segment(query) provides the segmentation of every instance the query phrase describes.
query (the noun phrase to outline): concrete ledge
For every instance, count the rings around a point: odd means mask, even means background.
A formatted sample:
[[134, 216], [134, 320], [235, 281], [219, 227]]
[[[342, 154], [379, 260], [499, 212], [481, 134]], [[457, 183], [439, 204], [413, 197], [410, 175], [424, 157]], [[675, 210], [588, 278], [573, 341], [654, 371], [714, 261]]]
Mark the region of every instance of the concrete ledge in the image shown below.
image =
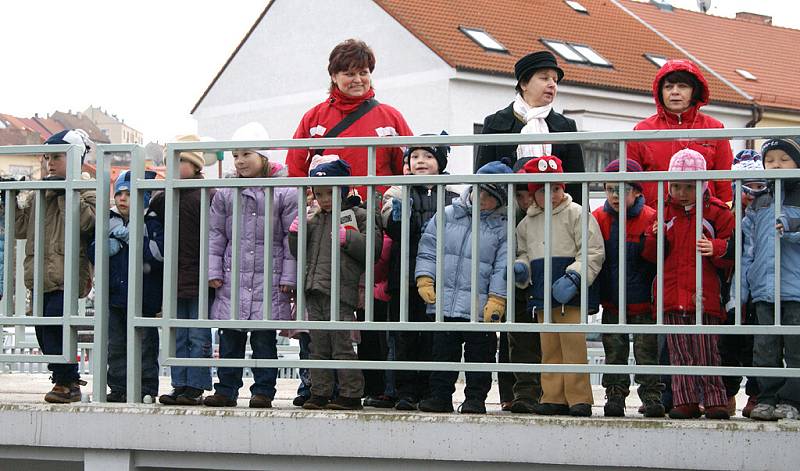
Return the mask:
[[[680, 421], [631, 418], [614, 419], [523, 416], [500, 413], [479, 416], [371, 411], [341, 412], [292, 409], [253, 410], [238, 408], [219, 409], [107, 404], [70, 405], [0, 404], [0, 443], [6, 451], [17, 450], [10, 458], [47, 459], [47, 449], [71, 450], [73, 460], [75, 450], [116, 450], [134, 453], [136, 466], [154, 466], [168, 457], [176, 467], [186, 467], [204, 453], [231, 455], [226, 464], [220, 463], [213, 469], [249, 469], [246, 464], [253, 457], [288, 457], [287, 467], [295, 467], [301, 462], [329, 457], [325, 464], [336, 468], [338, 463], [353, 466], [360, 458], [386, 460], [390, 463], [426, 461], [426, 466], [475, 463], [518, 463], [550, 465], [624, 467], [667, 469], [733, 469], [796, 470], [800, 457], [800, 421], [762, 423], [744, 420], [720, 421]], [[157, 460], [155, 452], [165, 455]]]

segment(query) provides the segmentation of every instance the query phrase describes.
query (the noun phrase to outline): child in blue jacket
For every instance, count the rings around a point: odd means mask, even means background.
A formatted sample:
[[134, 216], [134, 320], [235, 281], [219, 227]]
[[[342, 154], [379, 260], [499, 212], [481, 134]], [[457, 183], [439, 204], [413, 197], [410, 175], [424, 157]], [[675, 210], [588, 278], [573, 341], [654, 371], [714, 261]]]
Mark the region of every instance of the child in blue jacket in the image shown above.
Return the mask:
[[[110, 209], [108, 240], [109, 247], [108, 340], [108, 363], [107, 382], [111, 391], [107, 396], [107, 402], [127, 402], [126, 390], [128, 273], [129, 251], [129, 219], [130, 171], [126, 170], [117, 177], [114, 189], [114, 207]], [[163, 275], [163, 228], [157, 217], [146, 208], [144, 219], [144, 232], [142, 276], [142, 313], [144, 317], [155, 317], [161, 310]], [[157, 397], [159, 381], [158, 368], [159, 342], [157, 328], [143, 328], [141, 371], [142, 379], [142, 395]], [[90, 260], [94, 263], [96, 241], [92, 241], [88, 253]], [[143, 205], [147, 208], [149, 201], [149, 192], [145, 192]], [[155, 177], [155, 173], [147, 171], [145, 177], [151, 179]]]
[[[446, 275], [443, 281], [444, 318], [446, 322], [469, 322], [471, 317], [472, 204], [480, 204], [479, 263], [478, 285], [473, 288], [479, 292], [479, 303], [484, 322], [499, 322], [505, 311], [506, 283], [507, 220], [505, 208], [508, 196], [505, 184], [481, 184], [479, 195], [474, 195], [471, 186], [445, 208], [444, 218], [447, 237], [444, 243], [444, 271]], [[460, 362], [463, 350], [465, 361], [486, 363], [494, 361], [496, 350], [496, 335], [491, 332], [474, 332], [440, 331], [433, 334], [432, 360], [437, 361]], [[430, 219], [420, 240], [415, 275], [419, 294], [428, 306], [427, 312], [434, 315], [436, 308], [435, 278], [436, 274], [436, 216]], [[452, 397], [459, 372], [435, 371], [430, 374], [430, 396], [419, 402], [419, 410], [427, 412], [453, 412]], [[460, 409], [461, 413], [486, 413], [485, 402], [492, 380], [490, 372], [466, 372], [465, 400]], [[509, 174], [513, 172], [506, 164], [495, 161], [486, 164], [478, 170], [477, 174]]]
[[[758, 196], [747, 209], [742, 225], [743, 243], [741, 267], [742, 297], [749, 295], [755, 306], [759, 325], [774, 325], [774, 295], [775, 267], [774, 237], [780, 237], [781, 279], [780, 292], [782, 325], [800, 325], [800, 182], [796, 179], [783, 179], [781, 215], [776, 222], [773, 191]], [[760, 377], [758, 403], [749, 416], [755, 420], [797, 419], [800, 405], [800, 378]], [[800, 337], [795, 335], [754, 335], [753, 366], [779, 368], [785, 365], [789, 368], [800, 368]], [[767, 170], [800, 168], [800, 138], [780, 138], [766, 141], [762, 147], [763, 165]]]

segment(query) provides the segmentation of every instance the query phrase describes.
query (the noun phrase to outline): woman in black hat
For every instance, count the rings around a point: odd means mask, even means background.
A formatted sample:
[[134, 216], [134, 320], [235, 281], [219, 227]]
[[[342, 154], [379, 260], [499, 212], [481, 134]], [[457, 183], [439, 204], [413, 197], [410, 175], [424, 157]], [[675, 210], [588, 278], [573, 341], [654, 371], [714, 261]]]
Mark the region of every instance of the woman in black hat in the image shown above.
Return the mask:
[[[507, 133], [552, 133], [577, 131], [576, 122], [552, 110], [557, 93], [558, 84], [564, 76], [562, 69], [558, 67], [555, 56], [548, 51], [539, 51], [524, 56], [515, 64], [516, 88], [517, 94], [515, 100], [505, 108], [485, 118], [482, 134]], [[563, 164], [564, 172], [584, 172], [583, 154], [579, 144], [530, 144], [526, 145], [488, 145], [479, 147], [477, 160], [474, 166], [476, 170], [488, 162], [507, 157], [513, 162], [520, 158], [554, 155], [560, 158]], [[566, 184], [566, 190], [576, 202], [580, 202], [582, 195], [580, 184]]]

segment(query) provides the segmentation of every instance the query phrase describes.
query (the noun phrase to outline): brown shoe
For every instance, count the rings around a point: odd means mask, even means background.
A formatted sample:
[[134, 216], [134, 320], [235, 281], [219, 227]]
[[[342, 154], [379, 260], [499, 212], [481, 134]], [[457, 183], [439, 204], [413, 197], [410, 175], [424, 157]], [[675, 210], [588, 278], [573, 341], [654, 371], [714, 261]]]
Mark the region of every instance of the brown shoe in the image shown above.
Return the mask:
[[507, 411], [507, 412], [512, 410], [512, 406], [513, 402], [511, 401], [504, 401], [506, 402], [501, 402], [501, 411]]
[[251, 397], [249, 404], [249, 408], [272, 408], [272, 400], [266, 396], [261, 394], [256, 394]]
[[735, 396], [732, 396], [728, 397], [728, 402], [726, 407], [729, 417], [732, 417], [736, 415], [736, 409], [737, 405], [736, 402], [736, 398]]
[[44, 400], [49, 403], [69, 403], [81, 401], [81, 392], [80, 387], [88, 384], [84, 381], [80, 380], [69, 384], [55, 384], [50, 392], [45, 395]]
[[363, 409], [362, 403], [360, 398], [350, 398], [342, 396], [339, 396], [325, 406], [326, 409], [341, 410], [359, 410]]
[[743, 417], [745, 417], [749, 418], [752, 411], [757, 404], [757, 396], [749, 396], [748, 399], [747, 403], [744, 408], [743, 408], [741, 413]]
[[237, 401], [230, 397], [217, 393], [210, 396], [206, 396], [203, 401], [203, 405], [211, 407], [236, 407]]

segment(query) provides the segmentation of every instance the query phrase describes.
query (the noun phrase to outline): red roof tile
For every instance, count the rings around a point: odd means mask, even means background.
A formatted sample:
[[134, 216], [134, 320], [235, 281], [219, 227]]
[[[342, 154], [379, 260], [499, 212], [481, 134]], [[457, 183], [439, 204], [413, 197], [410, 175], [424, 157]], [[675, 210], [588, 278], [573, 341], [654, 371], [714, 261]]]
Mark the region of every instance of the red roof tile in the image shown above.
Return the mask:
[[[800, 53], [796, 50], [800, 44], [800, 30], [760, 24], [749, 21], [726, 18], [675, 8], [672, 12], [660, 10], [656, 5], [628, 0], [620, 0], [624, 6], [735, 85], [743, 90], [763, 106], [786, 109], [800, 110], [800, 87], [797, 83], [797, 76], [800, 69]], [[735, 69], [745, 69], [758, 78], [754, 81], [748, 80], [737, 73]]]
[[[543, 39], [559, 40], [589, 46], [613, 64], [612, 68], [600, 67], [571, 63], [559, 58], [559, 64], [565, 71], [564, 83], [641, 93], [651, 96], [651, 84], [658, 68], [643, 56], [647, 53], [673, 58], [686, 58], [677, 49], [608, 0], [579, 0], [588, 10], [588, 14], [576, 12], [562, 0], [456, 0], [432, 2], [428, 0], [374, 0], [386, 11], [446, 62], [457, 69], [512, 76], [514, 63], [527, 53], [547, 48], [539, 41]], [[749, 103], [743, 96], [708, 72], [704, 71], [710, 87], [712, 101], [741, 105]], [[459, 30], [461, 26], [485, 30], [508, 49], [509, 53], [487, 52]]]

